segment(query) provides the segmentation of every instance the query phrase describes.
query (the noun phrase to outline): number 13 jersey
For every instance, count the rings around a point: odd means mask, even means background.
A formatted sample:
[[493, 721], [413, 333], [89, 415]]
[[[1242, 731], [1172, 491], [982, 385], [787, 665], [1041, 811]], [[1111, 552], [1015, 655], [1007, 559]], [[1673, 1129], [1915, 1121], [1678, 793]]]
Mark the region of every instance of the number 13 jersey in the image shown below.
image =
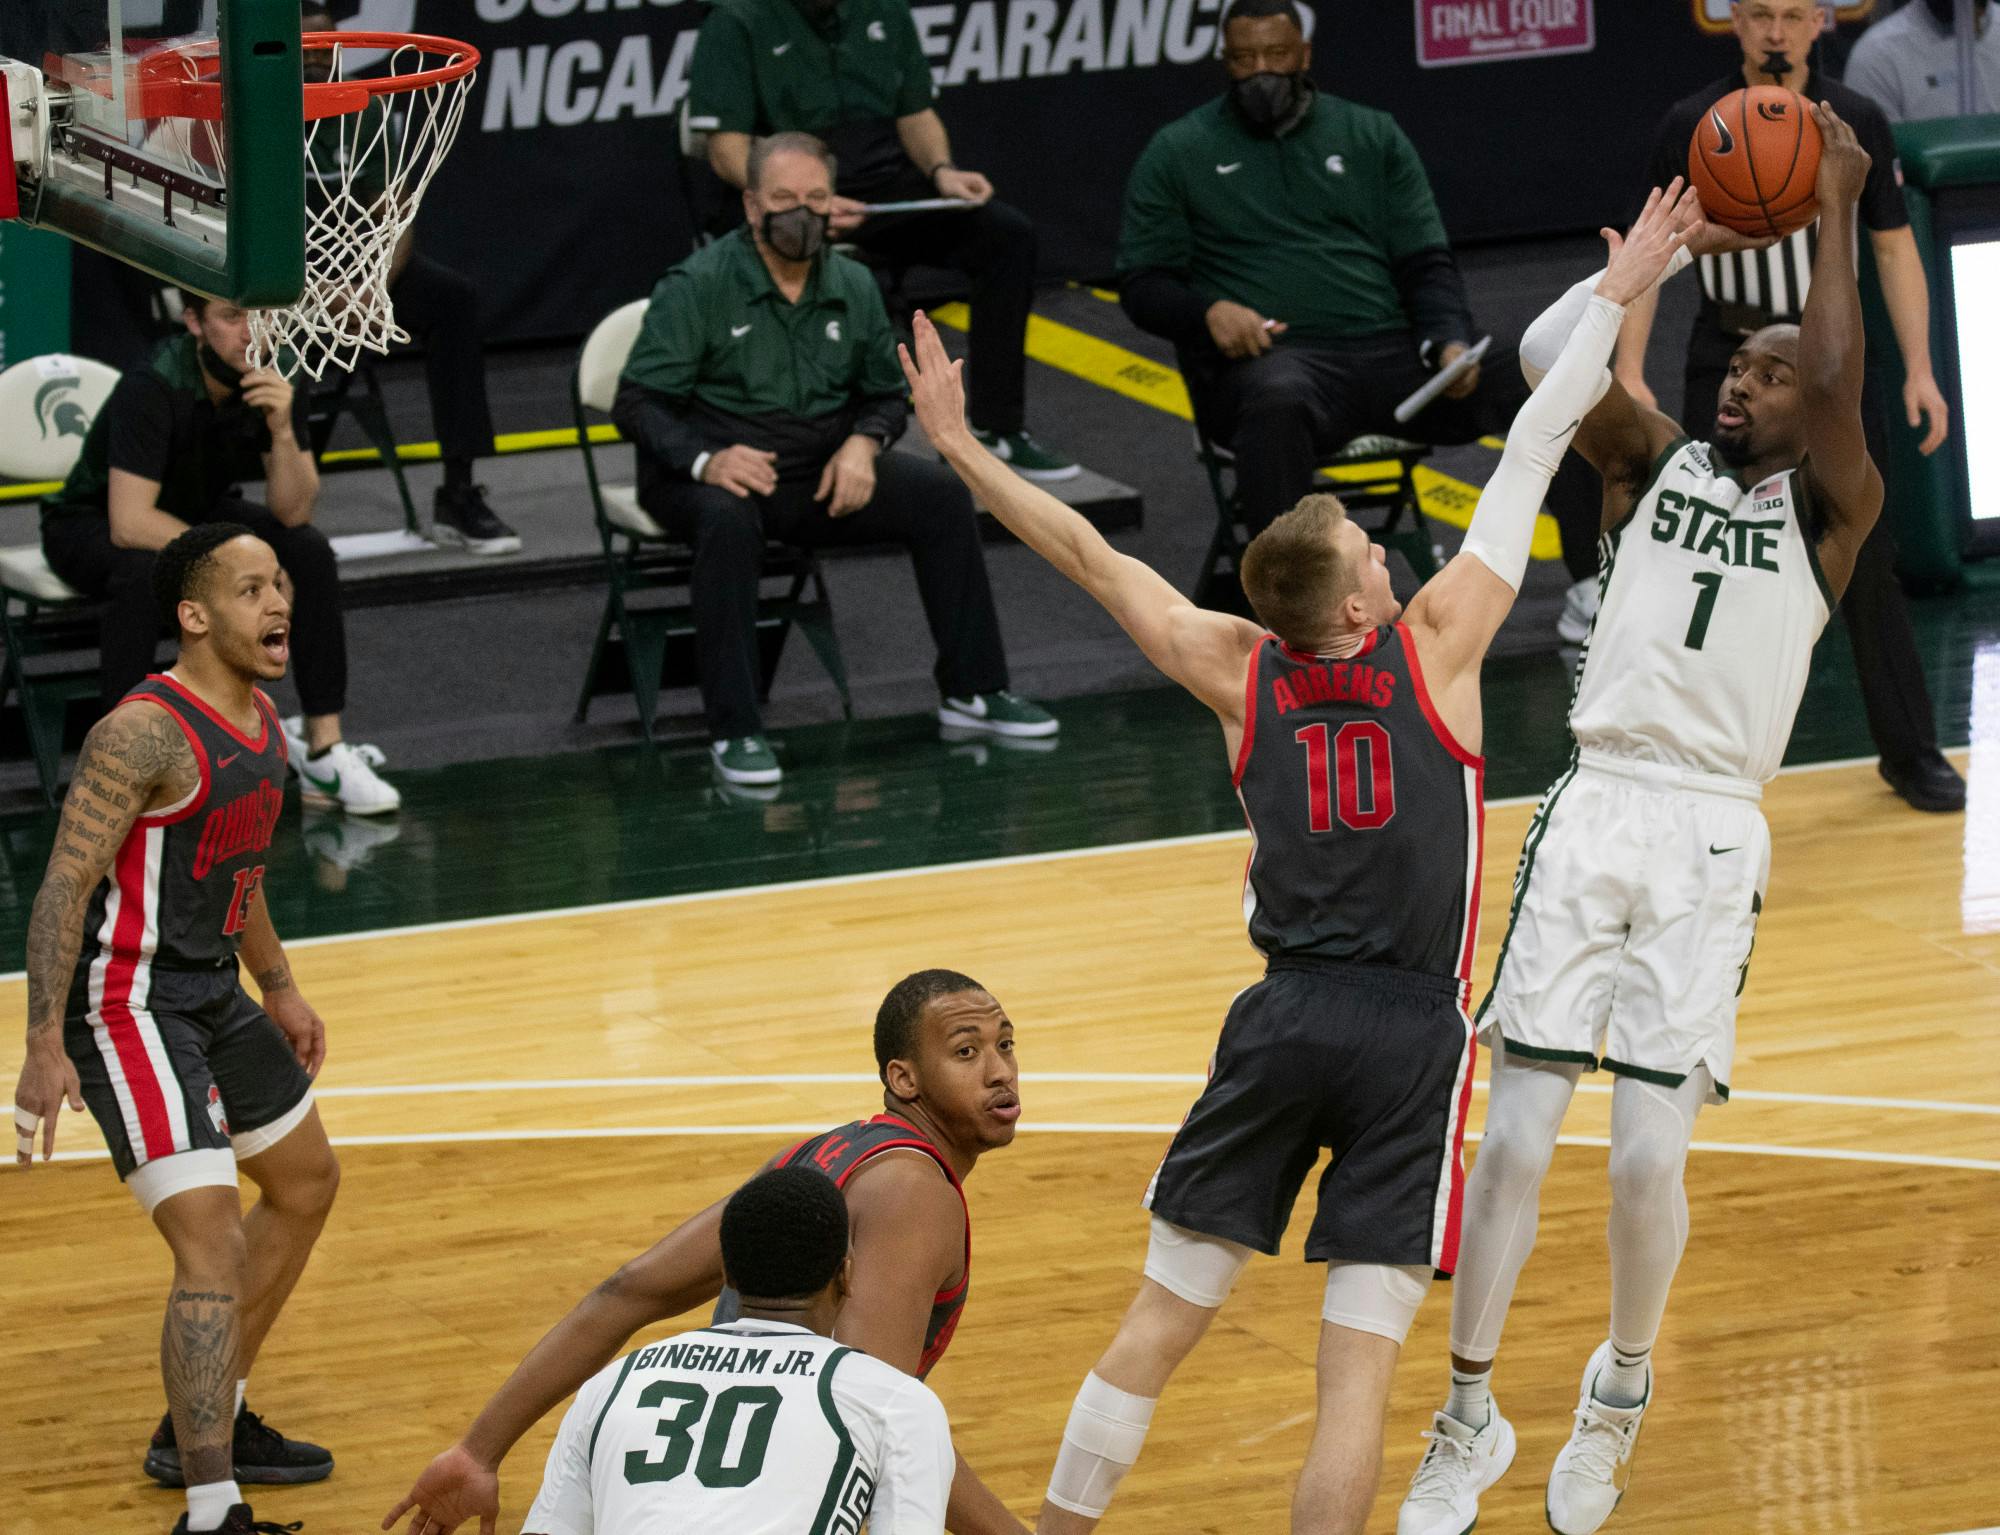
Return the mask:
[[1266, 635], [1247, 666], [1244, 734], [1234, 779], [1254, 839], [1244, 885], [1244, 912], [1253, 944], [1269, 958], [1306, 957], [1452, 977], [1467, 986], [1476, 938], [1481, 841], [1483, 761], [1457, 744], [1433, 709], [1408, 629], [1399, 624], [1375, 630], [1352, 657], [1330, 658], [1301, 653]]
[[1803, 480], [1797, 470], [1782, 471], [1747, 489], [1714, 469], [1710, 446], [1681, 439], [1664, 451], [1630, 515], [1603, 540], [1600, 609], [1584, 649], [1570, 721], [1575, 740], [1584, 748], [1758, 782], [1768, 781], [1779, 768], [1808, 676], [1811, 652], [1835, 605], [1817, 559]]

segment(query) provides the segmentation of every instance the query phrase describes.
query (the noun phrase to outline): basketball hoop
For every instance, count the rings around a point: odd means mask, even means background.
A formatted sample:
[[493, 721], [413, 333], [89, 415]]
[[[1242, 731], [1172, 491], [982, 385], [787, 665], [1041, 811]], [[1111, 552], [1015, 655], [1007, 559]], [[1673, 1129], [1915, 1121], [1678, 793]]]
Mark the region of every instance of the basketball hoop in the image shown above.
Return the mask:
[[[396, 250], [413, 223], [430, 180], [456, 137], [479, 54], [471, 45], [436, 36], [378, 32], [322, 32], [303, 35], [306, 199], [304, 289], [295, 305], [250, 311], [250, 365], [321, 378], [327, 369], [350, 370], [363, 349], [381, 353], [409, 337], [396, 323], [388, 291]], [[213, 41], [159, 51], [141, 66], [141, 111], [148, 118], [184, 119], [206, 141], [195, 157], [226, 170], [218, 55]], [[346, 78], [347, 61], [358, 53], [370, 60], [366, 77]]]

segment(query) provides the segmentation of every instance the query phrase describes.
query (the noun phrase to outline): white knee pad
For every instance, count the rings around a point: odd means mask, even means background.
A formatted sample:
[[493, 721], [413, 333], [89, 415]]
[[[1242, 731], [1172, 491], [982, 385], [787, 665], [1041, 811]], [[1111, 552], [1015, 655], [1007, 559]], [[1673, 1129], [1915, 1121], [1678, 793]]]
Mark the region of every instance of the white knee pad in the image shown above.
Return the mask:
[[1102, 1518], [1120, 1481], [1137, 1461], [1158, 1399], [1138, 1397], [1107, 1384], [1092, 1371], [1078, 1392], [1065, 1430], [1046, 1500], [1074, 1514], [1093, 1519]]
[[235, 1155], [231, 1150], [203, 1148], [179, 1152], [141, 1164], [125, 1182], [148, 1215], [167, 1199], [192, 1189], [211, 1186], [236, 1188], [238, 1183]]
[[1227, 1299], [1236, 1280], [1251, 1256], [1251, 1249], [1237, 1243], [1186, 1230], [1155, 1216], [1151, 1221], [1151, 1232], [1144, 1275], [1191, 1305], [1210, 1309], [1219, 1308]]
[[1403, 1342], [1431, 1284], [1434, 1271], [1428, 1266], [1407, 1266], [1329, 1261], [1322, 1318], [1327, 1322]]

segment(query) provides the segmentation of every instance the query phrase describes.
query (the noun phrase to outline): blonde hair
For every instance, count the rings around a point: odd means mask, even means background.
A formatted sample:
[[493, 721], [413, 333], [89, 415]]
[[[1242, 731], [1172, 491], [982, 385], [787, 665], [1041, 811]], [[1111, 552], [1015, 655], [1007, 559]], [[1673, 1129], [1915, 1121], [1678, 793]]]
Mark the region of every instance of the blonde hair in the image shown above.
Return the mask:
[[1309, 649], [1329, 638], [1340, 606], [1359, 589], [1359, 577], [1334, 540], [1338, 526], [1347, 520], [1345, 507], [1333, 493], [1309, 494], [1253, 538], [1240, 563], [1241, 586], [1259, 621], [1282, 641], [1296, 649]]

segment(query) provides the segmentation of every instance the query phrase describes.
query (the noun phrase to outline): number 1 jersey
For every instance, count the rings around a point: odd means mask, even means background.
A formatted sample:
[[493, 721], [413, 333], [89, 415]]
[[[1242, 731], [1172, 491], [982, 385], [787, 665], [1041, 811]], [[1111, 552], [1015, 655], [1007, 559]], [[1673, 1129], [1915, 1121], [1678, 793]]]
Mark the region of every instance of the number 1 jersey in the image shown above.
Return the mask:
[[1800, 471], [1784, 470], [1747, 489], [1714, 469], [1710, 446], [1681, 439], [1663, 452], [1629, 516], [1604, 541], [1601, 607], [1585, 646], [1571, 713], [1571, 730], [1581, 747], [1762, 783], [1777, 773], [1800, 704], [1815, 644], [1835, 605], [1820, 568]]
[[1483, 760], [1458, 745], [1432, 707], [1409, 631], [1401, 623], [1373, 631], [1357, 654], [1337, 659], [1299, 653], [1268, 635], [1248, 662], [1244, 733], [1234, 779], [1254, 839], [1244, 886], [1244, 912], [1253, 944], [1269, 958], [1304, 957], [1387, 967], [1468, 981], [1476, 938], [1481, 845]]
[[568, 1411], [548, 1457], [543, 1485], [523, 1528], [536, 1535], [858, 1535], [865, 1523], [872, 1535], [942, 1535], [955, 1458], [945, 1411], [929, 1387], [872, 1357], [793, 1324], [743, 1319], [642, 1346], [586, 1383]]

